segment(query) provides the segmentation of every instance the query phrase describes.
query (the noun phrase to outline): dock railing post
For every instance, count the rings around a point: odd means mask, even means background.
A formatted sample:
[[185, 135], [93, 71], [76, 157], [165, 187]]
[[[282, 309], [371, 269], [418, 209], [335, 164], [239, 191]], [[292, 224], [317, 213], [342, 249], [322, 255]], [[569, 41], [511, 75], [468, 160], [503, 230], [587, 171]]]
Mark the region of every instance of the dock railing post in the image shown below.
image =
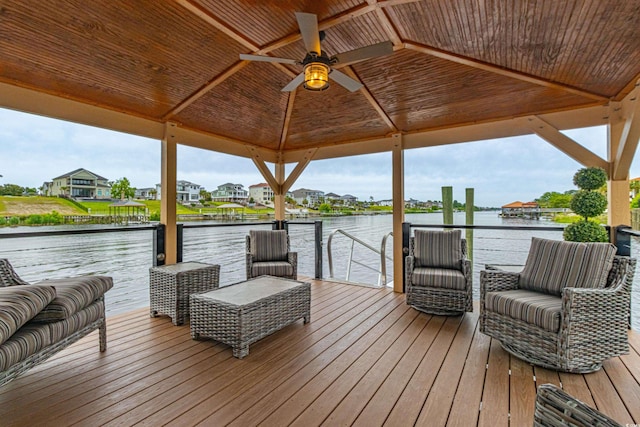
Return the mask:
[[315, 279], [322, 279], [322, 275], [323, 273], [322, 269], [323, 265], [322, 252], [322, 221], [318, 220], [314, 221], [315, 239], [314, 238], [315, 246]]
[[402, 278], [403, 284], [402, 288], [404, 294], [406, 291], [406, 269], [405, 262], [406, 258], [409, 254], [409, 243], [411, 231], [411, 223], [405, 221], [402, 225], [402, 245], [403, 249], [402, 266], [402, 272], [403, 270]]
[[177, 228], [177, 247], [176, 262], [179, 263], [183, 261], [183, 224], [176, 224]]
[[153, 254], [152, 266], [161, 266], [165, 264], [165, 234], [166, 228], [164, 224], [158, 224], [155, 229], [153, 241]]

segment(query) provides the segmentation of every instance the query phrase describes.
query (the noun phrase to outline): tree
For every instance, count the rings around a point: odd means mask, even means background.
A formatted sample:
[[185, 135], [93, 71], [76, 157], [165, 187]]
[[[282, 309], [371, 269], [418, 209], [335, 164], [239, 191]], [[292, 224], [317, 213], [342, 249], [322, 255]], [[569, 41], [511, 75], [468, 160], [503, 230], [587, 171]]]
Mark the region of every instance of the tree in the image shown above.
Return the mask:
[[580, 189], [574, 196], [571, 201], [571, 209], [584, 218], [566, 227], [563, 234], [565, 240], [569, 241], [586, 242], [608, 242], [608, 232], [598, 223], [589, 219], [597, 216], [603, 213], [607, 206], [607, 197], [599, 191], [606, 184], [607, 176], [603, 168], [594, 167], [580, 169], [575, 175], [573, 182]]
[[211, 193], [206, 190], [207, 189], [202, 188], [201, 190], [200, 188], [199, 194], [201, 201], [211, 201]]
[[24, 188], [15, 184], [7, 184], [3, 185], [0, 185], [0, 195], [16, 196], [20, 196], [25, 192]]
[[539, 198], [535, 200], [541, 207], [546, 208], [569, 208], [573, 195], [577, 191], [573, 190], [570, 190], [562, 194], [554, 191], [552, 192], [546, 192]]
[[117, 198], [118, 196], [121, 200], [128, 199], [132, 199], [135, 194], [135, 188], [130, 186], [130, 181], [125, 177], [117, 180], [112, 184], [111, 189], [111, 195]]

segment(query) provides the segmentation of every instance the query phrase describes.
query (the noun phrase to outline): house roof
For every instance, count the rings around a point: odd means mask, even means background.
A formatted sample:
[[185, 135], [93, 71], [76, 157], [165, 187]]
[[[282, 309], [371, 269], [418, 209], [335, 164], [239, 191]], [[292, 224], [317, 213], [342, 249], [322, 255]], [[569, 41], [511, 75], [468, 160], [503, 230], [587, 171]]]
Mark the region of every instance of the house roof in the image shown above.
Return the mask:
[[[191, 0], [130, 2], [119, 0], [85, 3], [5, 0], [0, 15], [4, 37], [0, 37], [0, 106], [16, 109], [159, 139], [170, 130], [180, 143], [247, 157], [259, 155], [266, 161], [299, 161], [312, 150], [314, 159], [391, 150], [394, 135], [403, 135], [403, 147], [411, 148], [534, 133], [536, 127], [548, 125], [560, 130], [606, 124], [611, 114], [610, 101], [620, 101], [633, 90], [640, 74], [640, 17], [638, 0], [625, 1], [609, 0], [578, 2], [487, 2], [479, 0], [331, 0], [314, 2]], [[316, 93], [300, 88], [290, 93], [280, 90], [303, 70], [297, 65], [242, 61], [239, 54], [257, 54], [301, 60], [306, 53], [295, 16], [300, 11], [317, 14], [320, 28], [326, 34], [322, 47], [330, 56], [388, 40], [393, 44], [393, 54], [335, 68], [365, 85], [353, 94], [334, 82], [327, 91]]]
[[97, 179], [106, 181], [107, 179], [88, 170], [83, 168], [79, 168], [75, 170], [59, 176], [52, 179], [54, 180], [71, 177], [71, 176], [76, 175], [81, 172], [85, 172], [90, 174], [94, 176]]
[[502, 206], [502, 208], [522, 208], [523, 204], [521, 201], [515, 201], [508, 204]]
[[270, 186], [266, 183], [260, 183], [258, 184], [250, 185], [249, 188], [264, 187], [268, 187]]

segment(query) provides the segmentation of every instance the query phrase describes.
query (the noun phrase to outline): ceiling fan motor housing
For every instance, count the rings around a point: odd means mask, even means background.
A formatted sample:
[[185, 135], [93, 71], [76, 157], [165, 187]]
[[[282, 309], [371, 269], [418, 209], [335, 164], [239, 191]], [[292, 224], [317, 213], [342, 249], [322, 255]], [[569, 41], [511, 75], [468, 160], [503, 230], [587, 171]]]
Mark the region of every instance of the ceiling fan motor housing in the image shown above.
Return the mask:
[[304, 66], [304, 88], [313, 91], [322, 91], [329, 88], [329, 83], [328, 76], [331, 71], [331, 59], [325, 54], [318, 55], [314, 52], [309, 52], [305, 57], [301, 64]]

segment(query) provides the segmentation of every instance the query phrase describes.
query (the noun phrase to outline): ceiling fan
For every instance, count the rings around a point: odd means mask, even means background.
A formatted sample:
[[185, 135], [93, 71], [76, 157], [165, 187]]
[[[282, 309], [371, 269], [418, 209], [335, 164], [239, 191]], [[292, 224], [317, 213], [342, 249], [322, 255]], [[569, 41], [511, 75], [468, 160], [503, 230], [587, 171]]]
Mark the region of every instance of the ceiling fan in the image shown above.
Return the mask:
[[393, 52], [393, 47], [390, 41], [383, 42], [341, 53], [329, 57], [321, 48], [321, 42], [324, 38], [324, 31], [319, 31], [317, 18], [315, 14], [296, 12], [296, 17], [307, 53], [302, 61], [291, 59], [249, 54], [240, 54], [240, 59], [245, 60], [282, 63], [303, 66], [304, 70], [281, 90], [287, 92], [294, 91], [301, 83], [307, 90], [322, 91], [329, 87], [328, 77], [352, 92], [360, 89], [363, 85], [345, 74], [331, 67], [337, 64], [348, 65], [364, 60], [389, 54]]

